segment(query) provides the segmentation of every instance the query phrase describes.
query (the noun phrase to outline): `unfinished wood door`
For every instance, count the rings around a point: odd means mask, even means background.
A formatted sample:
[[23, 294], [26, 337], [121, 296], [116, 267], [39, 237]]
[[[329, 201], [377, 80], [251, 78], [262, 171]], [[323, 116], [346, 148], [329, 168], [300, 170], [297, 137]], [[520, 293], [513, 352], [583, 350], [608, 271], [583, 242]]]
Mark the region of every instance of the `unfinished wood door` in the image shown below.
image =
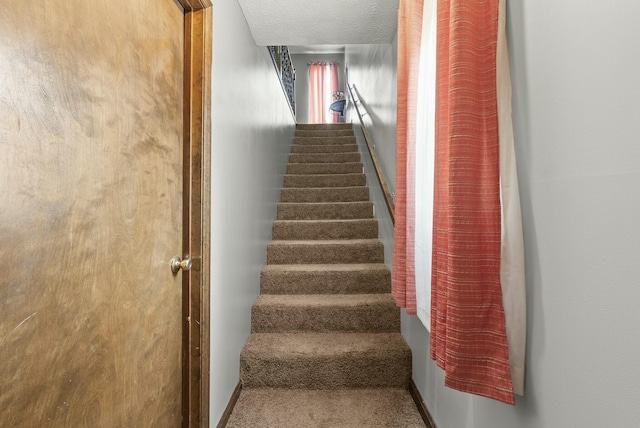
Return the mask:
[[181, 422], [181, 336], [182, 274], [171, 273], [169, 258], [182, 253], [183, 36], [184, 18], [182, 8], [173, 0], [0, 0], [0, 425], [15, 427], [178, 427]]

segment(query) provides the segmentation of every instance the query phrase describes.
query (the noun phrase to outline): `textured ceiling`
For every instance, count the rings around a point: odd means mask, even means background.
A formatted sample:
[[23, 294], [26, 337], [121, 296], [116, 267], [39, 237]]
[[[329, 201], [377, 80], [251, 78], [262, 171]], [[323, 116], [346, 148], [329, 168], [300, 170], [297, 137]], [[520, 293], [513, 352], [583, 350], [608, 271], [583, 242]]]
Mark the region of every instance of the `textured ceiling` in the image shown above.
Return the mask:
[[391, 43], [396, 31], [398, 0], [238, 0], [257, 45], [290, 45], [295, 46]]

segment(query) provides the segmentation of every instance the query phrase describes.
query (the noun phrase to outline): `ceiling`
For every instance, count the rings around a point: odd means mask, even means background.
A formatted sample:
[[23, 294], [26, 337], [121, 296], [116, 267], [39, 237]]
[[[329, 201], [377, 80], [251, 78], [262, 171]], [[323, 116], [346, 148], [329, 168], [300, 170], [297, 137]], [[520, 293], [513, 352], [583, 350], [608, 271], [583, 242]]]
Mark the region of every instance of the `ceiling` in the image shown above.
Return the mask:
[[333, 53], [343, 51], [346, 44], [366, 44], [391, 43], [396, 32], [397, 20], [398, 0], [238, 0], [257, 45], [289, 45], [295, 53]]

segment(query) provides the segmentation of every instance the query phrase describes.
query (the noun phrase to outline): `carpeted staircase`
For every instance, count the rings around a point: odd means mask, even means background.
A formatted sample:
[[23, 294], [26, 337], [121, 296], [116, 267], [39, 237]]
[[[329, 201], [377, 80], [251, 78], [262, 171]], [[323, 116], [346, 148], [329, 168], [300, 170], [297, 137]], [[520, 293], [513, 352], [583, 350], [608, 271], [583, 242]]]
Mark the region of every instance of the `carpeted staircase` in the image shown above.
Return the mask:
[[421, 427], [425, 426], [407, 389], [411, 375], [411, 352], [400, 333], [400, 312], [390, 295], [390, 272], [384, 264], [384, 248], [378, 237], [378, 223], [373, 218], [373, 210], [360, 157], [351, 125], [298, 125], [273, 229], [273, 239], [267, 248], [267, 264], [261, 274], [261, 294], [252, 308], [252, 332], [241, 354], [241, 373], [242, 391], [227, 427]]

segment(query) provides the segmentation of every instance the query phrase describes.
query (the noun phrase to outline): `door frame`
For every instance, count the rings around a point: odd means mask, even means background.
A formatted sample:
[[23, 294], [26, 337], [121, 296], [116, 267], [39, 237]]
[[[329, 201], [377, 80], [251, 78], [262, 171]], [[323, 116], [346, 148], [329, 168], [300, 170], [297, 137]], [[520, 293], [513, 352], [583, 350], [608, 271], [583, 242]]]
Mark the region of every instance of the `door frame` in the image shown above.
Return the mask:
[[193, 263], [192, 268], [187, 274], [183, 274], [182, 337], [182, 427], [209, 427], [209, 407], [210, 315], [210, 196], [211, 174], [210, 143], [211, 139], [211, 63], [212, 53], [212, 4], [210, 0], [175, 0], [184, 8], [184, 118], [183, 185], [183, 255], [190, 255]]

